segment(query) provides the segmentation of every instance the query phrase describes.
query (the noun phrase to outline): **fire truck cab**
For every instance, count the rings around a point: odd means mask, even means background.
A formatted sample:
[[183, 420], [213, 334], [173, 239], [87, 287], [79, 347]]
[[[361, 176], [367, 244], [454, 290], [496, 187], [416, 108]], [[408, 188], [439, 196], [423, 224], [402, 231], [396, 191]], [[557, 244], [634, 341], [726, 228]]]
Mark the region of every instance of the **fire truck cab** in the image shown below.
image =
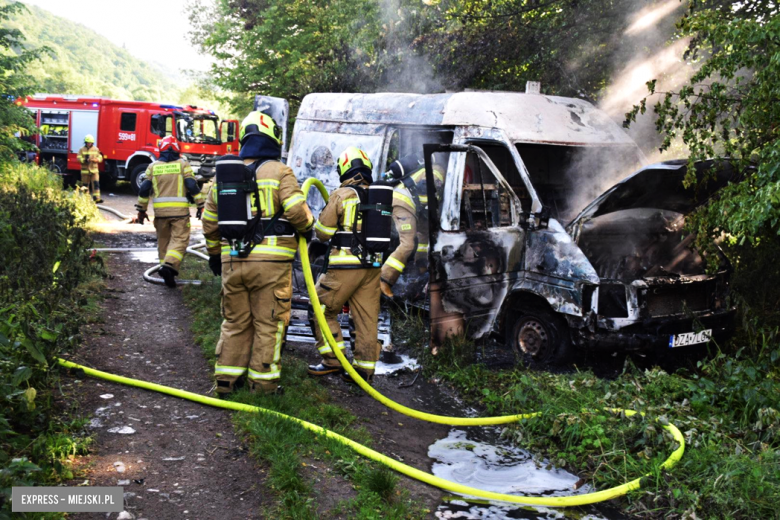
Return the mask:
[[40, 162], [71, 181], [76, 179], [80, 170], [77, 154], [87, 134], [93, 135], [104, 159], [100, 166], [103, 189], [109, 189], [119, 180], [128, 180], [137, 194], [142, 176], [149, 164], [159, 157], [158, 144], [164, 136], [173, 135], [181, 142], [183, 155], [189, 160], [199, 182], [205, 182], [214, 176], [215, 159], [219, 156], [238, 152], [238, 121], [232, 120], [221, 121], [213, 111], [199, 107], [170, 105], [146, 102], [113, 100], [101, 97], [46, 94], [38, 94], [20, 100], [32, 113], [41, 131], [35, 139], [40, 151]]

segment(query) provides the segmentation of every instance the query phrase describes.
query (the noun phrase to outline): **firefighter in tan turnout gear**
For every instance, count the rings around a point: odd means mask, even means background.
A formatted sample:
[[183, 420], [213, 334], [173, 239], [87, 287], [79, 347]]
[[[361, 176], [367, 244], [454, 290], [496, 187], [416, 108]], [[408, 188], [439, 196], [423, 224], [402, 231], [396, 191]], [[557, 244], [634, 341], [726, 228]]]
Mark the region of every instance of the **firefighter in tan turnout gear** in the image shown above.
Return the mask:
[[[425, 171], [421, 156], [411, 155], [393, 162], [385, 176], [402, 181], [395, 186], [393, 197], [393, 221], [399, 237], [399, 245], [391, 254], [383, 266], [381, 273], [381, 292], [392, 299], [393, 295], [392, 288], [411, 260], [420, 269], [427, 269], [427, 255], [429, 246], [428, 229], [428, 198]], [[434, 163], [433, 170], [437, 193], [444, 186], [444, 170], [439, 164]]]
[[103, 203], [100, 192], [99, 175], [99, 164], [103, 159], [102, 154], [96, 146], [94, 137], [89, 133], [84, 139], [84, 146], [78, 150], [77, 158], [81, 166], [81, 184], [92, 194], [93, 200], [97, 203]]
[[148, 219], [147, 210], [150, 197], [153, 198], [154, 221], [157, 237], [159, 258], [162, 265], [159, 272], [168, 287], [176, 288], [175, 279], [189, 243], [190, 235], [190, 201], [197, 203], [199, 217], [203, 206], [203, 196], [194, 177], [192, 169], [188, 162], [180, 156], [180, 145], [174, 137], [166, 136], [159, 144], [160, 156], [159, 160], [151, 164], [146, 171], [144, 181], [140, 187], [136, 208], [138, 212], [138, 223]]
[[[331, 240], [327, 272], [319, 278], [316, 288], [330, 331], [336, 340], [338, 348], [345, 350], [345, 345], [337, 318], [345, 303], [349, 302], [350, 310], [355, 324], [356, 336], [353, 366], [366, 381], [371, 381], [379, 355], [380, 346], [377, 340], [378, 315], [380, 308], [379, 265], [366, 266], [352, 249], [353, 225], [363, 225], [355, 217], [361, 203], [357, 189], [366, 189], [372, 182], [372, 163], [363, 151], [354, 147], [349, 147], [339, 157], [337, 167], [341, 182], [340, 187], [332, 192], [315, 225], [316, 237], [323, 242]], [[316, 345], [323, 359], [320, 364], [308, 366], [309, 375], [320, 376], [341, 371], [342, 377], [349, 382], [354, 382], [348, 374], [342, 371], [339, 363], [329, 344], [325, 342], [319, 323], [315, 322]]]
[[308, 234], [315, 222], [292, 170], [281, 162], [281, 131], [270, 116], [256, 111], [249, 113], [240, 126], [240, 157], [224, 156], [217, 161], [216, 181], [208, 194], [203, 215], [203, 228], [210, 258], [209, 264], [214, 274], [222, 276], [222, 308], [224, 320], [216, 350], [217, 359], [215, 369], [217, 395], [224, 395], [234, 390], [239, 379], [245, 375], [251, 390], [270, 394], [279, 390], [281, 348], [291, 311], [292, 283], [292, 263], [297, 250], [297, 233]]

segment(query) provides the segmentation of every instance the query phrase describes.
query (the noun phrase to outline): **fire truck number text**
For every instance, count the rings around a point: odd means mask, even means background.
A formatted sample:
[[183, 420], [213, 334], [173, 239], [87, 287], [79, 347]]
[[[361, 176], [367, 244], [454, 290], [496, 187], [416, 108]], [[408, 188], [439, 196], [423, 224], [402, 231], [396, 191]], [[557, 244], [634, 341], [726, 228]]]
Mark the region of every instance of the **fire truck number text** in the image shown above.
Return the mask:
[[118, 135], [119, 140], [126, 141], [136, 141], [136, 134], [126, 133], [120, 132]]

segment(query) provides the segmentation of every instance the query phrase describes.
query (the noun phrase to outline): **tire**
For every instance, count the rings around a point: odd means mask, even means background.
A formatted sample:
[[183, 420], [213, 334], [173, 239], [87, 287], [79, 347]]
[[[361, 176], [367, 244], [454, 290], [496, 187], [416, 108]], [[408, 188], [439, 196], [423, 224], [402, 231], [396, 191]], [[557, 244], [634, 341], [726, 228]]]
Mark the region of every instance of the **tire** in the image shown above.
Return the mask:
[[61, 175], [65, 175], [68, 173], [67, 166], [67, 162], [64, 158], [57, 157], [45, 162], [47, 169], [56, 174]]
[[131, 173], [130, 178], [130, 182], [131, 188], [134, 194], [138, 195], [142, 181], [141, 177], [144, 173], [148, 167], [149, 163], [144, 163], [134, 167]]
[[517, 316], [514, 320], [507, 323], [507, 343], [513, 350], [518, 360], [530, 365], [546, 366], [566, 364], [570, 360], [571, 352], [571, 344], [568, 326], [563, 319], [547, 310], [520, 308], [513, 313]]

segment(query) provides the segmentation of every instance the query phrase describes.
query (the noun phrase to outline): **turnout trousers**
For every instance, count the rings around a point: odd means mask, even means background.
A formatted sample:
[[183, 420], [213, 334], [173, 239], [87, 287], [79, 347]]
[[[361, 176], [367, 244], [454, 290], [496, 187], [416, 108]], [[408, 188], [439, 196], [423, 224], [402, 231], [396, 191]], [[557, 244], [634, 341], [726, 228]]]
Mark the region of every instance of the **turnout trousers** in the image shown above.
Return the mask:
[[258, 388], [265, 392], [272, 392], [277, 388], [281, 373], [281, 347], [290, 318], [292, 287], [292, 264], [288, 262], [249, 261], [245, 262], [223, 262], [222, 283], [222, 313], [224, 320], [221, 326], [221, 334], [216, 349], [217, 360], [215, 368], [216, 380], [230, 382], [230, 390], [238, 378], [246, 374], [252, 389]]
[[[378, 318], [380, 307], [380, 269], [371, 268], [367, 269], [332, 269], [319, 278], [316, 288], [330, 330], [337, 342], [338, 348], [345, 349], [345, 345], [337, 318], [345, 303], [349, 302], [351, 314], [355, 324], [356, 336], [353, 365], [369, 375], [373, 374], [380, 352], [380, 346], [377, 336]], [[315, 321], [315, 334], [317, 341], [316, 345], [326, 366], [340, 366], [338, 361], [329, 344], [325, 342], [319, 323]]]
[[81, 185], [87, 187], [94, 200], [100, 200], [101, 198], [99, 179], [99, 173], [95, 173], [81, 172]]
[[189, 214], [184, 217], [154, 217], [154, 225], [157, 234], [158, 250], [158, 254], [161, 264], [168, 265], [178, 273], [180, 265], [186, 252], [188, 246], [190, 237], [190, 219]]

